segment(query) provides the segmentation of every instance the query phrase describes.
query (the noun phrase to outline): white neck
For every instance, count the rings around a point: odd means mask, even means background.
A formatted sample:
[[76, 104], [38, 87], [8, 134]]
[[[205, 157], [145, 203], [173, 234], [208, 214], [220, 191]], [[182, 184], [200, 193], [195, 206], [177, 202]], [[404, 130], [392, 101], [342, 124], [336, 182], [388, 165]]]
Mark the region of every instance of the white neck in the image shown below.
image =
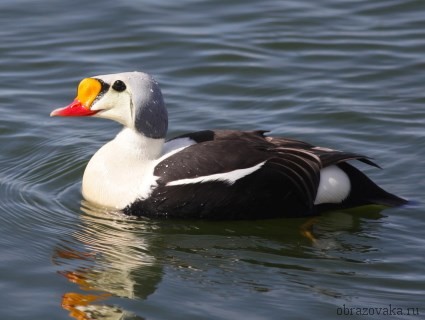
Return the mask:
[[114, 150], [114, 154], [119, 151], [125, 153], [126, 157], [131, 156], [136, 158], [140, 161], [141, 160], [154, 160], [158, 158], [162, 151], [162, 148], [164, 143], [164, 139], [155, 139], [149, 138], [139, 133], [132, 129], [128, 128], [124, 128], [114, 139], [107, 144], [113, 144]]
[[83, 179], [82, 192], [85, 199], [91, 202], [104, 206], [118, 209], [122, 209], [129, 204], [138, 198], [142, 198], [148, 195], [152, 186], [156, 183], [153, 175], [153, 171], [156, 159], [161, 155], [164, 139], [154, 139], [146, 137], [129, 128], [124, 128], [115, 138], [96, 152], [89, 162], [85, 170]]

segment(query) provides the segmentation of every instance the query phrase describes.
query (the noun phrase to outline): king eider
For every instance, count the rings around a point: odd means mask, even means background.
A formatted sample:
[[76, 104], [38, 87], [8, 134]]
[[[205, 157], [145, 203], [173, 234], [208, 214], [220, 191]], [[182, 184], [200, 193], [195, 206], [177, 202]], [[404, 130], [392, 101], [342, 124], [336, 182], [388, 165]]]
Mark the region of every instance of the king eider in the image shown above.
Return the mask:
[[168, 125], [168, 115], [158, 83], [148, 74], [140, 72], [128, 72], [85, 78], [80, 82], [75, 100], [69, 106], [54, 110], [50, 116], [88, 116], [112, 119], [122, 124], [124, 128], [114, 139], [99, 149], [90, 160], [85, 170], [82, 185], [82, 194], [87, 201], [108, 208], [121, 210], [125, 213], [136, 216], [219, 219], [251, 219], [285, 217], [297, 217], [315, 215], [325, 210], [341, 209], [370, 204], [396, 206], [404, 204], [405, 200], [383, 190], [347, 161], [358, 160], [372, 166], [379, 167], [364, 155], [319, 147], [297, 140], [267, 136], [264, 131], [205, 130], [186, 134], [165, 141]]

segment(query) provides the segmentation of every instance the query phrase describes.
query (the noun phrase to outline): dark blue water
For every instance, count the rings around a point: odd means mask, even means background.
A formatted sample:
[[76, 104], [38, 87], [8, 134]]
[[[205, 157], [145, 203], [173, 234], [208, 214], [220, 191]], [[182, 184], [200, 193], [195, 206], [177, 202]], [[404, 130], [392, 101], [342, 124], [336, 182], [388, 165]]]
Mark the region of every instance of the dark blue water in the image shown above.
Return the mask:
[[[0, 3], [0, 252], [0, 319], [237, 319], [423, 319], [425, 315], [424, 217], [425, 159], [425, 36], [425, 3], [421, 1], [314, 0], [245, 2], [241, 1], [61, 1], [4, 1]], [[383, 210], [374, 208], [326, 213], [314, 220], [300, 219], [234, 222], [136, 220], [95, 210], [83, 202], [80, 194], [82, 171], [93, 153], [119, 131], [119, 125], [106, 120], [49, 118], [50, 110], [72, 102], [78, 82], [88, 76], [135, 70], [150, 72], [160, 82], [170, 114], [170, 136], [189, 131], [212, 128], [259, 129], [271, 130], [271, 134], [306, 140], [314, 144], [366, 154], [374, 158], [385, 170], [358, 166], [386, 189], [415, 201], [415, 205]], [[358, 307], [368, 314], [355, 316]]]

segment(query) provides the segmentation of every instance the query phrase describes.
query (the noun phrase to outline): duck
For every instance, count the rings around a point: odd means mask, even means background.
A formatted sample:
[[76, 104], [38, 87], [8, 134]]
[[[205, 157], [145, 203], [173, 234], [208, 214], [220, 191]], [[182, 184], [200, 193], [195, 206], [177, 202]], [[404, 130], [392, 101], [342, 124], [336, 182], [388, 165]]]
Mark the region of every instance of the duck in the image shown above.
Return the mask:
[[391, 207], [405, 205], [407, 200], [385, 191], [348, 161], [355, 160], [379, 168], [377, 164], [365, 155], [316, 146], [299, 140], [268, 135], [268, 131], [208, 130], [197, 131], [166, 139], [168, 128], [168, 114], [159, 84], [150, 74], [136, 71], [88, 77], [79, 82], [76, 98], [67, 106], [53, 110], [50, 116], [103, 118], [116, 121], [124, 127], [111, 141], [104, 145], [92, 156], [85, 169], [82, 181], [82, 196], [88, 202], [104, 208], [116, 210], [132, 216], [155, 218], [175, 218], [223, 220], [230, 219], [259, 219], [315, 216], [325, 211], [339, 210], [368, 205]]

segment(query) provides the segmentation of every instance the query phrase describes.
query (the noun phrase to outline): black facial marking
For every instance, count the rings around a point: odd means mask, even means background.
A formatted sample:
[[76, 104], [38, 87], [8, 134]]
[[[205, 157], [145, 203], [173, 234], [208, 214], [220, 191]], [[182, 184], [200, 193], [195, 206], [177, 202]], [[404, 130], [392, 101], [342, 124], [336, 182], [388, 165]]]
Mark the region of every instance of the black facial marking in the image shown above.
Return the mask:
[[136, 108], [135, 123], [136, 130], [147, 137], [155, 139], [162, 139], [166, 136], [168, 125], [168, 118], [167, 111], [160, 88], [156, 82], [151, 82], [147, 92], [148, 97], [144, 98], [143, 103]]
[[124, 82], [120, 80], [116, 80], [113, 84], [112, 87], [115, 91], [120, 92], [124, 91], [126, 88], [126, 86]]
[[105, 93], [109, 90], [110, 86], [110, 85], [106, 83], [102, 80], [97, 78], [93, 78], [99, 81], [101, 85], [101, 90], [97, 97], [95, 99], [92, 104], [93, 104], [101, 98], [102, 98]]

